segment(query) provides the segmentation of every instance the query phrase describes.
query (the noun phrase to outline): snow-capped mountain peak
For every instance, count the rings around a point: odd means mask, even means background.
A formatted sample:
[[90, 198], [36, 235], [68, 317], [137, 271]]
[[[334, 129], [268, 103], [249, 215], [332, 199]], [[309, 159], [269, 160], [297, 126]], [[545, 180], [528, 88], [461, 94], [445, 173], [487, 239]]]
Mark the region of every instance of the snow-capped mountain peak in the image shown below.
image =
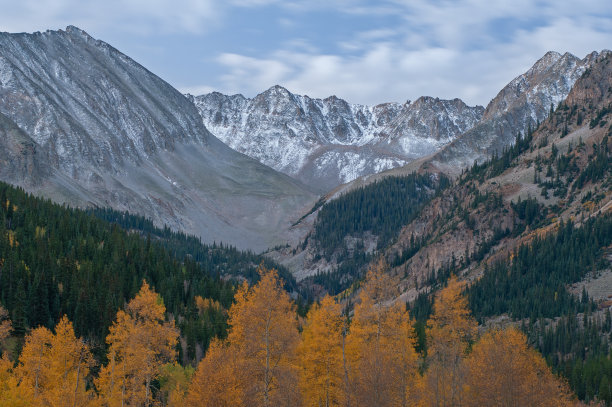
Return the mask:
[[294, 94], [282, 86], [276, 85], [250, 99], [238, 95], [228, 96], [215, 92], [191, 98], [199, 110], [205, 125], [211, 132], [231, 147], [258, 160], [267, 165], [320, 189], [329, 189], [360, 176], [403, 165], [416, 158], [433, 152], [478, 122], [484, 109], [480, 107], [469, 107], [458, 99], [447, 101], [423, 96], [413, 103], [386, 103], [373, 106], [352, 104], [334, 95], [321, 100]]

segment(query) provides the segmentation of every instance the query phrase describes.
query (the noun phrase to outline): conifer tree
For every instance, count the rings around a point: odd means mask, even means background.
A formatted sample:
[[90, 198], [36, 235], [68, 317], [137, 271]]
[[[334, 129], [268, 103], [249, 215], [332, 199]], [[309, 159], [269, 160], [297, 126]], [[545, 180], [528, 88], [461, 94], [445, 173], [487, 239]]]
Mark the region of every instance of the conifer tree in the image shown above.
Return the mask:
[[425, 396], [429, 406], [461, 406], [463, 389], [466, 373], [464, 358], [470, 342], [474, 340], [477, 329], [477, 323], [470, 314], [467, 305], [467, 300], [462, 293], [462, 284], [457, 280], [456, 276], [452, 276], [447, 286], [438, 293], [434, 306], [434, 312], [427, 324], [428, 330], [427, 334], [428, 344], [427, 369], [425, 376]]
[[161, 366], [167, 362], [175, 360], [178, 331], [174, 325], [174, 321], [164, 322], [166, 309], [160, 296], [151, 289], [144, 280], [142, 286], [137, 296], [127, 304], [125, 311], [120, 310], [107, 338], [107, 342], [109, 346], [108, 364], [101, 369], [96, 385], [99, 391], [101, 404], [109, 407], [118, 406], [149, 406], [153, 404], [152, 381], [159, 377]]
[[343, 382], [343, 364], [342, 351], [344, 318], [341, 307], [332, 297], [327, 296], [310, 310], [302, 334], [302, 340], [298, 349], [300, 372], [300, 386], [305, 406], [320, 407], [343, 406], [345, 397]]
[[399, 293], [397, 280], [391, 277], [384, 262], [379, 262], [368, 271], [351, 324], [347, 347], [353, 368], [352, 375], [356, 406], [407, 406], [416, 404], [416, 391], [420, 387], [417, 366], [418, 357], [414, 349], [414, 331], [404, 304], [400, 302], [393, 302]]
[[10, 320], [8, 311], [0, 304], [0, 356], [4, 350], [4, 342], [9, 336], [12, 329], [12, 325]]

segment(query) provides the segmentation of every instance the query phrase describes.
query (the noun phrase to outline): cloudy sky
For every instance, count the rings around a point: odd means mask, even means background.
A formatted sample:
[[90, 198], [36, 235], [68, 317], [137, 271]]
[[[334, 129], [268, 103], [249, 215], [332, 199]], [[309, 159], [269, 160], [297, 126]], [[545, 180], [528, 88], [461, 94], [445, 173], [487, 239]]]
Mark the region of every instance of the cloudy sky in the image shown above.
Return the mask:
[[547, 51], [570, 52], [582, 58], [593, 50], [612, 49], [612, 0], [544, 0], [538, 1], [512, 0], [157, 0], [0, 0], [0, 31], [29, 32], [63, 28], [74, 24], [97, 38], [108, 42], [184, 92], [200, 94], [215, 90], [225, 93], [240, 93], [251, 97], [277, 83], [294, 92], [322, 98], [334, 94], [355, 103], [373, 104], [389, 101], [403, 102], [425, 95], [447, 98], [460, 97], [469, 104], [485, 105], [510, 80], [527, 69]]

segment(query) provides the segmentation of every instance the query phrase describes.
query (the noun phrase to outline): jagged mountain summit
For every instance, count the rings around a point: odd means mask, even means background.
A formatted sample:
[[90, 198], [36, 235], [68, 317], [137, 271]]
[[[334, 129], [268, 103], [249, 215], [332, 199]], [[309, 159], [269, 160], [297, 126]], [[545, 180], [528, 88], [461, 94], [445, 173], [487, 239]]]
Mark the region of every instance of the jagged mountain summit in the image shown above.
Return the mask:
[[297, 95], [280, 86], [274, 86], [251, 99], [238, 95], [227, 96], [217, 92], [195, 97], [188, 95], [197, 107], [207, 128], [216, 136], [231, 147], [273, 168], [321, 190], [328, 190], [358, 177], [401, 166], [417, 158], [433, 153], [479, 122], [484, 110], [481, 106], [469, 107], [459, 99], [445, 100], [429, 97], [422, 97], [412, 103], [388, 103], [371, 106], [351, 104], [335, 96], [324, 99], [314, 99], [307, 96]]
[[524, 134], [530, 128], [534, 128], [549, 116], [551, 110], [567, 97], [573, 86], [583, 73], [592, 66], [598, 58], [611, 54], [607, 49], [600, 52], [593, 52], [581, 59], [569, 53], [562, 54], [552, 51], [548, 52], [528, 70], [514, 79], [504, 87], [488, 105], [480, 121], [474, 126], [434, 153], [411, 162], [404, 166], [366, 177], [361, 177], [336, 189], [333, 196], [337, 196], [344, 192], [363, 186], [390, 175], [403, 175], [415, 172], [441, 172], [454, 177], [475, 162], [483, 162], [494, 154], [500, 154], [514, 142], [518, 133]]
[[224, 145], [206, 129], [197, 110], [191, 102], [171, 86], [119, 51], [71, 25], [65, 30], [28, 34], [0, 33], [0, 159], [2, 180], [20, 185], [32, 192], [74, 205], [108, 206], [152, 217], [159, 226], [164, 224], [200, 236], [206, 241], [225, 241], [241, 247], [259, 250], [283, 241], [278, 231], [287, 230], [296, 211], [316, 197], [305, 186]]
[[[533, 130], [551, 115], [551, 104], [555, 110], [563, 100], [571, 100], [574, 109], [592, 110], [593, 100], [586, 98], [581, 102], [575, 102], [575, 84], [600, 61], [610, 62], [610, 51], [594, 52], [581, 59], [569, 54], [563, 55], [550, 51], [525, 73], [512, 80], [489, 104], [480, 122], [436, 153], [410, 163], [405, 166], [366, 177], [361, 177], [334, 190], [325, 197], [327, 203], [347, 193], [394, 175], [424, 174], [438, 172], [455, 177], [468, 167], [472, 166], [475, 160], [481, 163], [490, 158], [496, 152], [500, 155], [514, 143], [519, 132], [524, 136], [529, 127]], [[310, 238], [307, 245], [297, 246], [295, 252], [284, 253], [276, 258], [303, 277], [316, 274], [323, 270], [330, 270], [338, 265], [330, 265], [322, 261], [315, 242]], [[305, 234], [312, 234], [321, 203], [311, 214], [302, 221]], [[448, 242], [440, 239], [437, 251], [423, 257], [427, 262], [429, 258], [441, 258], [440, 252], [447, 249]], [[598, 87], [582, 83], [583, 88], [591, 86], [591, 94], [609, 92], [605, 84]], [[466, 240], [475, 243], [472, 237], [459, 236], [454, 245], [465, 250]], [[523, 199], [541, 194], [541, 190], [529, 185], [529, 190], [521, 195]], [[377, 235], [366, 235], [363, 243], [363, 247], [372, 247], [372, 242], [376, 242]], [[533, 184], [533, 170], [527, 174], [521, 174], [520, 178]], [[408, 238], [422, 236], [422, 230], [417, 229], [408, 234]], [[535, 145], [546, 145], [555, 141], [551, 135], [549, 142], [544, 137]], [[347, 248], [356, 245], [354, 238], [349, 235], [346, 239]], [[441, 215], [428, 217], [428, 221], [442, 219]], [[508, 182], [508, 190], [517, 190], [517, 186]], [[585, 122], [576, 125], [589, 127]], [[445, 193], [440, 200], [448, 198]], [[449, 224], [442, 221], [443, 228]], [[574, 143], [581, 137], [575, 136]], [[451, 259], [450, 253], [446, 260]], [[562, 138], [557, 133], [556, 138]], [[497, 221], [491, 217], [491, 222]]]
[[496, 152], [501, 153], [503, 149], [511, 145], [514, 141], [518, 132], [524, 133], [529, 127], [534, 128], [550, 114], [551, 110], [567, 97], [575, 82], [593, 64], [597, 57], [606, 55], [609, 51], [605, 50], [600, 53], [593, 52], [581, 59], [569, 53], [548, 52], [525, 73], [517, 77], [504, 87], [488, 105], [479, 123], [435, 154], [429, 162], [446, 173], [456, 174], [475, 161], [482, 162]]

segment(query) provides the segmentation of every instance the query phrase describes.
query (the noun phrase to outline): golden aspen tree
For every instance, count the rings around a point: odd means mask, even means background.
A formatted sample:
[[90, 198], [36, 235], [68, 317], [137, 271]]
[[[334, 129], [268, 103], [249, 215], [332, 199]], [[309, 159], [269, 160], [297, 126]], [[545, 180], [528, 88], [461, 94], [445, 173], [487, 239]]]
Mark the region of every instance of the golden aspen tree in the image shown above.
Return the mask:
[[153, 396], [151, 387], [152, 381], [159, 376], [161, 367], [165, 362], [173, 361], [176, 357], [176, 346], [178, 338], [178, 331], [173, 321], [165, 322], [165, 315], [166, 309], [160, 296], [151, 289], [144, 280], [143, 284], [137, 296], [128, 303], [125, 310], [118, 311], [116, 320], [110, 328], [106, 340], [109, 346], [108, 364], [101, 369], [96, 385], [98, 389], [102, 406], [150, 406], [153, 402]]
[[80, 338], [76, 338], [72, 323], [64, 315], [55, 328], [55, 334], [51, 339], [50, 356], [51, 360], [49, 364], [51, 373], [55, 378], [55, 385], [48, 392], [46, 398], [51, 406], [83, 406], [89, 403], [93, 397], [93, 392], [86, 389], [86, 379], [94, 362], [88, 346]]
[[565, 382], [553, 375], [542, 356], [536, 351], [528, 346], [526, 336], [516, 328], [509, 328], [505, 330], [493, 330], [488, 332], [474, 345], [471, 353], [466, 360], [468, 371], [467, 382], [464, 401], [466, 406], [505, 406], [509, 407], [532, 406], [557, 406], [572, 405], [569, 396], [570, 392]]
[[184, 404], [190, 407], [210, 406], [221, 407], [232, 407], [245, 405], [242, 386], [247, 377], [242, 376], [242, 372], [238, 365], [238, 354], [228, 345], [215, 338], [211, 343], [204, 359], [200, 361], [192, 380]]
[[232, 350], [238, 354], [238, 367], [244, 378], [241, 384], [245, 406], [279, 406], [296, 406], [300, 404], [298, 385], [296, 359], [296, 350], [299, 340], [295, 308], [286, 292], [282, 287], [276, 269], [267, 270], [261, 265], [259, 271], [261, 277], [259, 282], [250, 289], [246, 283], [236, 292], [234, 304], [229, 311], [229, 326], [228, 341]]
[[474, 340], [477, 332], [477, 324], [467, 308], [467, 300], [462, 293], [462, 285], [455, 276], [451, 276], [447, 286], [439, 292], [434, 303], [434, 312], [427, 324], [428, 329], [427, 336], [428, 345], [427, 370], [425, 377], [425, 395], [428, 405], [435, 406], [462, 406], [462, 393], [466, 375], [464, 359], [470, 342]]
[[0, 407], [27, 407], [35, 405], [35, 401], [31, 389], [25, 386], [19, 386], [19, 381], [13, 369], [13, 363], [5, 353], [0, 360]]
[[[13, 366], [13, 362], [10, 360], [7, 352], [3, 352], [0, 359], [0, 407], [24, 407], [34, 405], [33, 393], [25, 386], [19, 386], [19, 380], [15, 373]], [[3, 343], [9, 335], [11, 331], [11, 322], [8, 316], [8, 312], [0, 305], [0, 350], [2, 350]]]
[[418, 357], [414, 348], [414, 333], [405, 304], [400, 302], [393, 303], [399, 293], [398, 281], [388, 274], [385, 263], [381, 261], [369, 270], [359, 297], [359, 302], [355, 307], [353, 320], [351, 324], [347, 347], [353, 367], [353, 384], [355, 391], [355, 406], [407, 406], [416, 404], [415, 391], [419, 384], [418, 365]]
[[41, 396], [47, 388], [51, 387], [54, 379], [50, 374], [51, 370], [50, 365], [51, 360], [50, 355], [51, 340], [53, 336], [52, 332], [46, 327], [34, 328], [26, 337], [24, 346], [19, 359], [19, 365], [17, 369], [17, 374], [21, 383], [20, 385], [31, 389], [34, 397], [40, 400]]
[[86, 390], [86, 378], [93, 363], [93, 358], [87, 345], [81, 339], [76, 338], [72, 324], [65, 315], [55, 327], [55, 334], [43, 327], [37, 328], [28, 335], [20, 358], [20, 363], [16, 371], [20, 381], [19, 388], [29, 388], [37, 404], [58, 407], [71, 407], [88, 405], [93, 399], [93, 392]]
[[319, 305], [315, 305], [309, 312], [302, 333], [302, 340], [298, 348], [300, 375], [300, 385], [304, 406], [323, 407], [340, 406], [344, 404], [343, 368], [342, 349], [344, 319], [341, 307], [332, 297], [326, 296]]

